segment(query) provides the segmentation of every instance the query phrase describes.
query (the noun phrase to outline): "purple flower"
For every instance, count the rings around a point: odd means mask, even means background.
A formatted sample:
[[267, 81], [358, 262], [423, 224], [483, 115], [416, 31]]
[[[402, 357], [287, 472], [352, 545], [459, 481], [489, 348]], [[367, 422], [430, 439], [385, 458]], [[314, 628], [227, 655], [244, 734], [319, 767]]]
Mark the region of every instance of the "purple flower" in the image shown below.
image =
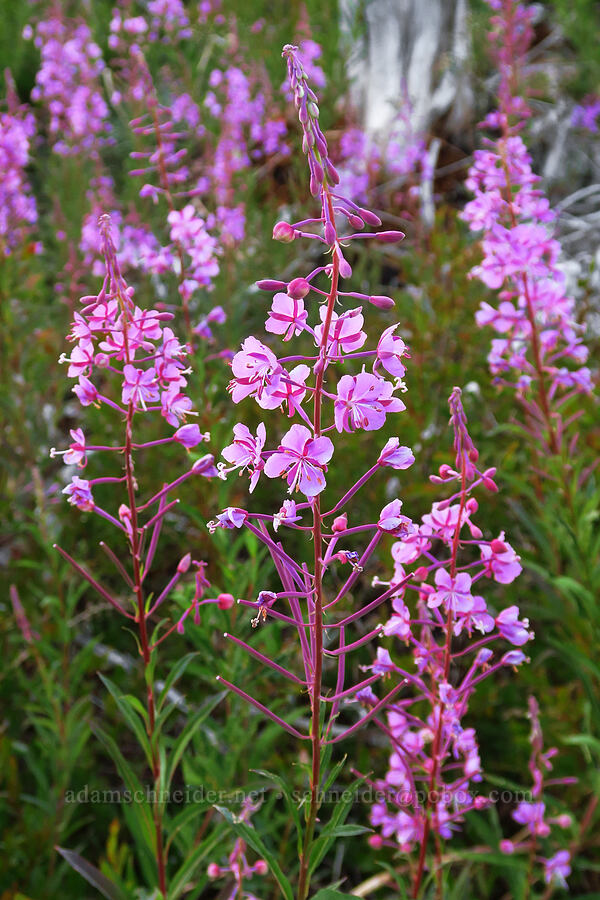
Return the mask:
[[397, 535], [408, 532], [412, 523], [409, 518], [401, 514], [402, 501], [397, 498], [386, 505], [381, 511], [378, 522], [378, 527], [382, 530]]
[[302, 425], [295, 423], [284, 436], [278, 450], [267, 459], [264, 470], [266, 475], [271, 478], [286, 475], [290, 493], [300, 490], [308, 497], [316, 496], [324, 489], [326, 482], [323, 474], [333, 454], [333, 445], [330, 439], [324, 436], [313, 438], [309, 429]]
[[394, 331], [400, 326], [392, 325], [383, 332], [378, 343], [377, 352], [377, 358], [385, 370], [394, 377], [403, 378], [406, 372], [406, 368], [400, 361], [401, 357], [406, 353], [406, 346], [403, 340], [399, 337], [394, 335]]
[[526, 619], [518, 620], [519, 609], [515, 604], [502, 611], [496, 618], [496, 624], [502, 636], [511, 643], [516, 646], [521, 646], [533, 638], [533, 633], [528, 630], [530, 622]]
[[289, 341], [294, 335], [299, 335], [305, 328], [308, 315], [305, 309], [302, 298], [294, 298], [286, 293], [276, 293], [273, 299], [272, 306], [265, 327], [267, 331], [276, 334], [282, 335], [284, 341]]
[[545, 805], [543, 802], [530, 802], [522, 801], [512, 813], [512, 818], [518, 823], [528, 827], [532, 835], [537, 835], [545, 838], [550, 832], [550, 826], [544, 821]]
[[277, 532], [281, 524], [292, 524], [301, 520], [301, 516], [297, 514], [295, 501], [291, 499], [285, 499], [278, 513], [273, 518], [273, 528]]
[[147, 370], [136, 369], [132, 364], [126, 364], [123, 369], [124, 378], [122, 392], [122, 400], [123, 404], [132, 403], [135, 409], [141, 408], [146, 409], [146, 403], [151, 403], [157, 401], [159, 397], [156, 374], [154, 366]]
[[363, 372], [356, 376], [344, 375], [339, 382], [334, 408], [335, 424], [338, 432], [347, 431], [351, 432], [359, 428], [366, 430], [376, 430], [383, 426], [388, 413], [403, 411], [406, 407], [402, 401], [393, 397], [394, 385], [370, 373]]
[[223, 512], [217, 515], [216, 520], [209, 521], [207, 527], [212, 534], [218, 528], [229, 529], [240, 528], [244, 523], [248, 514], [244, 509], [230, 507], [223, 510]]
[[200, 432], [200, 427], [196, 424], [187, 424], [177, 429], [173, 435], [173, 439], [183, 445], [187, 449], [191, 449], [205, 439], [205, 435]]
[[[326, 347], [328, 355], [334, 359], [339, 359], [343, 353], [349, 353], [360, 349], [366, 341], [367, 334], [361, 330], [365, 320], [359, 307], [348, 311], [339, 316], [333, 311]], [[319, 308], [322, 324], [315, 327], [315, 337], [318, 347], [321, 343], [326, 315], [326, 310], [323, 306]]]
[[364, 669], [372, 669], [373, 673], [379, 675], [387, 675], [394, 671], [396, 667], [394, 665], [392, 661], [388, 650], [384, 648], [378, 647], [377, 652], [376, 661], [370, 666], [365, 666]]
[[68, 450], [64, 452], [64, 462], [68, 465], [77, 465], [81, 468], [84, 468], [86, 464], [86, 443], [84, 434], [82, 429], [74, 429], [69, 431], [73, 440]]
[[77, 476], [73, 476], [71, 483], [64, 488], [62, 492], [68, 496], [68, 502], [82, 510], [87, 511], [93, 510], [95, 506], [90, 486], [90, 482]]
[[383, 630], [385, 636], [394, 635], [404, 640], [408, 639], [411, 634], [410, 612], [408, 608], [400, 597], [394, 597], [392, 601], [392, 606], [395, 613], [385, 624]]
[[542, 860], [544, 865], [544, 878], [547, 884], [554, 882], [565, 890], [567, 887], [566, 878], [570, 875], [571, 871], [570, 860], [571, 858], [569, 850], [560, 850], [555, 855], [550, 858]]
[[399, 446], [399, 437], [389, 439], [379, 455], [378, 461], [379, 465], [391, 467], [398, 470], [408, 469], [414, 463], [415, 459], [414, 455], [411, 449], [405, 446]]
[[266, 387], [273, 388], [278, 386], [282, 369], [276, 357], [272, 351], [251, 335], [243, 342], [241, 350], [236, 353], [232, 361], [232, 372], [234, 377], [230, 382], [228, 388], [231, 393], [233, 402], [237, 403], [249, 396], [255, 396], [259, 404]]
[[481, 559], [486, 563], [486, 573], [500, 584], [510, 584], [522, 571], [520, 560], [511, 546], [505, 541], [503, 531], [499, 538], [489, 544], [480, 544]]
[[178, 426], [180, 421], [185, 421], [186, 416], [190, 413], [192, 405], [191, 399], [179, 391], [176, 385], [161, 393], [161, 400], [162, 414], [168, 423], [174, 427]]
[[83, 407], [96, 403], [98, 399], [98, 391], [90, 380], [84, 375], [79, 375], [79, 383], [72, 388], [73, 391], [76, 395]]
[[264, 424], [260, 423], [257, 428], [256, 438], [254, 437], [246, 425], [238, 422], [234, 427], [234, 442], [223, 449], [222, 454], [226, 460], [232, 464], [230, 471], [239, 468], [240, 474], [248, 468], [252, 471], [249, 490], [253, 491], [259, 478], [263, 465], [261, 454], [266, 440], [266, 430]]
[[467, 613], [472, 609], [473, 601], [471, 594], [471, 576], [467, 573], [458, 573], [453, 579], [445, 568], [436, 569], [435, 580], [438, 590], [428, 596], [428, 604], [432, 609], [443, 604], [446, 611], [451, 610], [455, 613]]

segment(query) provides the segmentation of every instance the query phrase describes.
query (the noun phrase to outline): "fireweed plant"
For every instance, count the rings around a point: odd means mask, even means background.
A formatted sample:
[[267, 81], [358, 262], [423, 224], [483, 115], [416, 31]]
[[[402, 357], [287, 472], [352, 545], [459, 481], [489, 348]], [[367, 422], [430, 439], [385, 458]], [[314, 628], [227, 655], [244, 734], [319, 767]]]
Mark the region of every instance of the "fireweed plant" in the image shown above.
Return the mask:
[[[146, 688], [145, 707], [137, 699], [121, 695], [108, 679], [104, 679], [129, 727], [133, 730], [153, 775], [153, 800], [132, 805], [144, 843], [143, 850], [155, 864], [155, 884], [163, 898], [167, 896], [167, 852], [164, 837], [164, 800], [184, 750], [192, 735], [188, 724], [168, 753], [164, 738], [164, 724], [173, 708], [166, 688], [157, 696], [154, 685], [158, 646], [174, 631], [182, 633], [188, 615], [198, 622], [200, 604], [216, 603], [222, 608], [229, 608], [234, 599], [224, 594], [213, 600], [204, 596], [209, 584], [205, 576], [205, 562], [193, 560], [188, 552], [180, 561], [168, 582], [156, 596], [148, 592], [146, 581], [155, 559], [164, 518], [179, 501], [171, 498], [173, 491], [192, 476], [216, 477], [213, 455], [207, 454], [196, 460], [191, 467], [143, 502], [139, 501], [135, 465], [138, 451], [175, 443], [190, 451], [208, 438], [196, 424], [185, 423], [186, 417], [194, 415], [190, 398], [186, 394], [186, 350], [168, 325], [173, 314], [136, 306], [133, 289], [124, 281], [113, 242], [109, 216], [103, 216], [99, 222], [106, 273], [98, 296], [83, 296], [81, 312], [75, 312], [69, 339], [75, 344], [69, 356], [60, 357], [68, 366], [68, 377], [78, 379], [73, 390], [83, 407], [94, 405], [111, 411], [124, 421], [123, 443], [118, 446], [89, 444], [82, 428], [71, 430], [72, 442], [66, 451], [52, 451], [52, 456], [62, 452], [64, 462], [81, 470], [64, 489], [68, 502], [79, 509], [102, 517], [117, 530], [123, 549], [114, 550], [104, 541], [101, 546], [123, 580], [125, 598], [107, 589], [61, 547], [56, 549], [103, 599], [135, 630], [137, 647], [142, 660]], [[165, 602], [185, 573], [194, 572], [195, 590], [192, 602], [174, 622], [164, 613]], [[83, 478], [89, 454], [105, 453], [122, 462], [123, 470], [119, 475]], [[111, 738], [98, 730], [129, 790], [142, 791], [141, 784]], [[140, 443], [137, 432], [145, 419], [161, 415], [172, 431], [165, 437]], [[94, 491], [107, 483], [122, 492], [116, 514], [103, 509], [94, 496]], [[71, 851], [61, 851], [64, 857], [87, 878], [91, 867]], [[211, 704], [202, 707], [197, 715], [198, 722], [210, 712]], [[130, 563], [123, 560], [125, 547]]]
[[[408, 856], [413, 898], [421, 896], [426, 868], [436, 876], [439, 897], [443, 897], [443, 841], [451, 839], [468, 811], [486, 808], [490, 801], [475, 790], [483, 775], [475, 728], [465, 722], [470, 698], [479, 683], [505, 667], [516, 667], [528, 660], [522, 647], [534, 637], [527, 619], [519, 619], [519, 609], [515, 604], [500, 610], [480, 594], [491, 580], [503, 586], [512, 583], [522, 570], [520, 560], [503, 533], [489, 542], [473, 520], [479, 505], [472, 492], [479, 487], [496, 492], [495, 469], [478, 470], [478, 453], [469, 434], [459, 388], [454, 388], [449, 401], [455, 453], [454, 467], [444, 463], [431, 482], [456, 486], [450, 498], [435, 503], [419, 524], [393, 545], [394, 574], [391, 583], [393, 615], [383, 626], [382, 635], [397, 637], [405, 646], [404, 656], [412, 656], [413, 669], [410, 673], [396, 663], [387, 649], [379, 647], [372, 672], [404, 679], [412, 695], [389, 702], [385, 717], [375, 716], [373, 721], [393, 745], [387, 776], [372, 784], [386, 799], [373, 805], [371, 821], [382, 833], [369, 839], [372, 847], [391, 846]], [[570, 825], [570, 817], [544, 820], [545, 807], [541, 801], [543, 785], [539, 779], [535, 784], [533, 803], [522, 802], [512, 815], [518, 823], [535, 816], [544, 838], [550, 833], [550, 824]], [[560, 850], [565, 869], [554, 869], [553, 859], [543, 859], [546, 881], [560, 880], [568, 867], [569, 852]], [[362, 701], [372, 705], [378, 703], [369, 686], [359, 694]], [[517, 849], [532, 851], [531, 866], [538, 857], [530, 842], [522, 842]], [[497, 652], [495, 645], [500, 639], [518, 649]], [[409, 590], [416, 594], [415, 612], [407, 602]], [[501, 850], [514, 853], [515, 847], [504, 841]], [[558, 779], [554, 784], [568, 784], [570, 779]], [[434, 857], [428, 861], [429, 843]], [[536, 742], [535, 753], [542, 754]]]
[[[265, 328], [286, 342], [303, 333], [313, 336], [316, 354], [279, 356], [252, 335], [233, 358], [230, 390], [234, 404], [252, 396], [262, 409], [283, 409], [292, 422], [275, 449], [266, 449], [267, 431], [261, 422], [254, 435], [244, 423], [234, 425], [234, 442], [223, 450], [222, 477], [237, 469], [249, 473], [251, 493], [261, 476], [285, 479], [290, 496], [274, 514], [229, 507], [208, 524], [211, 531], [246, 527], [268, 547], [281, 580], [282, 591], [262, 590], [255, 601], [238, 601], [254, 610], [253, 627], [273, 618], [296, 629], [304, 667], [300, 677], [232, 635], [225, 636], [308, 693], [312, 710], [309, 734], [302, 732], [240, 688], [219, 676], [219, 681], [311, 748], [310, 787], [303, 838], [299, 840], [298, 899], [306, 900], [312, 875], [323, 855], [314, 841], [323, 786], [330, 782], [322, 764], [329, 748], [374, 720], [393, 743], [392, 772], [379, 788], [392, 798], [396, 786], [412, 798], [396, 804], [391, 812], [386, 802], [373, 808], [373, 823], [383, 828], [376, 845], [393, 836], [403, 851], [421, 847], [413, 866], [415, 898], [420, 894], [431, 834], [435, 839], [437, 872], [441, 874], [440, 839], [449, 837], [467, 811], [488, 803], [468, 790], [470, 782], [482, 779], [475, 730], [460, 724], [476, 684], [504, 666], [517, 666], [527, 658], [521, 649], [510, 650], [492, 662], [491, 643], [501, 638], [519, 648], [533, 636], [515, 605], [494, 613], [473, 589], [484, 578], [508, 584], [522, 571], [518, 557], [503, 536], [488, 542], [471, 519], [478, 507], [472, 492], [479, 485], [495, 492], [494, 468], [481, 472], [477, 467], [478, 454], [469, 436], [458, 387], [449, 399], [456, 451], [455, 470], [446, 464], [432, 480], [444, 484], [459, 481], [455, 495], [436, 504], [419, 527], [403, 514], [400, 498], [386, 504], [375, 523], [353, 524], [351, 498], [382, 469], [407, 470], [414, 461], [413, 453], [396, 438], [388, 440], [371, 468], [335, 502], [322, 504], [328, 464], [345, 451], [331, 439], [357, 430], [376, 431], [384, 425], [386, 416], [406, 408], [397, 393], [403, 391], [407, 349], [394, 324], [384, 330], [374, 349], [367, 349], [362, 305], [345, 308], [348, 298], [389, 310], [393, 305], [391, 298], [340, 290], [340, 280], [353, 274], [341, 247], [361, 237], [386, 242], [401, 240], [401, 232], [364, 233], [365, 224], [378, 226], [379, 218], [336, 192], [337, 174], [328, 156], [327, 144], [318, 123], [319, 110], [295, 47], [287, 45], [283, 51], [304, 137], [302, 146], [309, 163], [311, 193], [321, 204], [320, 216], [293, 223], [277, 222], [273, 237], [288, 243], [303, 237], [323, 244], [332, 261], [290, 282], [264, 280], [258, 287], [275, 293]], [[349, 614], [338, 612], [386, 534], [401, 538], [394, 546], [395, 574], [374, 599]], [[414, 673], [393, 663], [388, 650], [381, 647], [367, 677], [357, 685], [345, 687], [347, 655], [376, 638], [395, 635], [413, 647]], [[280, 528], [301, 531], [313, 544], [312, 566], [296, 560], [279, 538]], [[347, 629], [380, 608], [389, 599], [393, 599], [394, 617], [348, 643]], [[334, 561], [351, 568], [342, 588], [329, 597], [326, 591], [326, 574]], [[362, 708], [359, 718], [347, 727], [333, 726], [346, 702]], [[399, 681], [379, 698], [372, 687], [393, 674]], [[325, 663], [332, 661], [336, 670], [331, 690], [325, 683]], [[414, 613], [404, 602], [408, 589], [418, 594]], [[320, 299], [317, 323], [307, 300]], [[320, 290], [314, 281], [324, 273], [330, 289]], [[291, 887], [283, 875], [279, 879], [286, 896], [291, 896]], [[426, 781], [426, 798], [422, 801], [416, 785]], [[465, 635], [482, 634], [465, 647]], [[352, 375], [347, 370], [354, 362], [362, 367]], [[363, 535], [367, 542], [356, 549], [356, 537]], [[410, 573], [404, 567], [418, 560], [420, 564]], [[326, 840], [328, 826], [323, 824], [320, 841]], [[463, 528], [470, 530], [471, 540], [460, 535]], [[312, 399], [311, 413], [302, 403]]]
[[[493, 10], [491, 40], [500, 74], [498, 109], [488, 114], [481, 125], [499, 132], [497, 139], [485, 139], [486, 149], [476, 151], [466, 184], [475, 195], [461, 215], [473, 231], [483, 232], [482, 245], [484, 259], [471, 273], [492, 290], [500, 290], [498, 306], [483, 302], [475, 317], [479, 327], [490, 325], [496, 333], [488, 359], [496, 383], [513, 389], [526, 414], [528, 431], [539, 448], [540, 464], [544, 469], [544, 457], [573, 456], [577, 435], [567, 445], [567, 431], [582, 411], [564, 415], [569, 400], [578, 394], [591, 393], [593, 385], [590, 369], [584, 365], [589, 353], [582, 341], [583, 327], [576, 321], [574, 300], [566, 294], [565, 274], [559, 269], [560, 245], [550, 230], [556, 216], [538, 186], [540, 178], [532, 172], [532, 160], [521, 134], [532, 112], [521, 92], [520, 76], [523, 59], [532, 40], [534, 8], [513, 0], [486, 0]], [[563, 488], [567, 494], [569, 489], [563, 474]]]

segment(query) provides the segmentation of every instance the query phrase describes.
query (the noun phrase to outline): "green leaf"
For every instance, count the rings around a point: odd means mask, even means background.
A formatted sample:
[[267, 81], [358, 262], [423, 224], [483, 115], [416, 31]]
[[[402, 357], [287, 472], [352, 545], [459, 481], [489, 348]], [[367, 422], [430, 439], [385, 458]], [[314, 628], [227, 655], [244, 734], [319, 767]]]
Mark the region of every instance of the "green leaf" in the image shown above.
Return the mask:
[[160, 712], [164, 704], [168, 698], [168, 694], [182, 676], [190, 663], [194, 658], [200, 656], [199, 651], [193, 651], [184, 656], [174, 665], [165, 681], [157, 702], [157, 713]]
[[269, 771], [265, 770], [253, 769], [254, 773], [271, 781], [280, 789], [286, 802], [287, 807], [294, 822], [297, 835], [297, 842], [298, 856], [300, 857], [302, 850], [302, 829], [300, 815], [298, 806], [294, 801], [290, 788], [282, 777]]
[[140, 746], [143, 750], [147, 761], [150, 767], [152, 767], [152, 757], [150, 745], [146, 730], [146, 714], [138, 699], [130, 695], [123, 694], [115, 684], [108, 678], [99, 673], [99, 677], [116, 702], [118, 708], [126, 722], [136, 737]]
[[176, 900], [186, 890], [193, 875], [199, 864], [222, 842], [223, 834], [223, 829], [216, 829], [214, 833], [208, 838], [192, 850], [190, 854], [170, 881], [170, 885], [168, 893], [168, 900]]
[[88, 862], [76, 852], [57, 846], [56, 850], [76, 872], [78, 872], [85, 880], [99, 891], [108, 900], [126, 900], [126, 896], [118, 886], [95, 867]]
[[168, 771], [166, 776], [165, 785], [165, 789], [169, 788], [173, 777], [185, 750], [192, 738], [203, 722], [213, 709], [226, 695], [228, 691], [222, 691], [212, 697], [207, 699], [200, 709], [194, 714], [193, 714], [176, 740], [170, 754]]
[[359, 900], [356, 895], [344, 893], [331, 888], [325, 888], [320, 890], [313, 896], [312, 900], [347, 900], [347, 898], [355, 898], [355, 900]]
[[101, 742], [113, 760], [121, 777], [132, 796], [142, 798], [139, 802], [135, 801], [131, 805], [131, 811], [135, 820], [141, 826], [140, 835], [153, 856], [155, 851], [153, 818], [148, 804], [145, 799], [146, 794], [139, 780], [123, 756], [115, 741], [99, 727], [94, 725], [91, 730]]
[[245, 840], [260, 856], [264, 858], [271, 872], [275, 876], [285, 900], [294, 900], [292, 887], [289, 881], [283, 873], [277, 861], [271, 852], [266, 846], [253, 827], [240, 820], [227, 808], [215, 805], [215, 809], [224, 817], [227, 822], [237, 835]]

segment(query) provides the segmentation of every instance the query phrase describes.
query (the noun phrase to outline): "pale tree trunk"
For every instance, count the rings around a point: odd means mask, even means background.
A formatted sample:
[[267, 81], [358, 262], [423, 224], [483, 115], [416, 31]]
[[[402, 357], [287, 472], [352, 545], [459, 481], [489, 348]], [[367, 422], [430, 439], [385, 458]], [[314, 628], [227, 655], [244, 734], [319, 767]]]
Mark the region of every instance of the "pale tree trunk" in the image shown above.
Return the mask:
[[348, 55], [348, 73], [351, 83], [351, 98], [361, 117], [363, 126], [369, 134], [382, 141], [388, 136], [401, 107], [405, 110], [408, 99], [412, 131], [418, 133], [429, 132], [433, 126], [444, 120], [444, 133], [452, 138], [468, 127], [473, 115], [473, 93], [469, 74], [470, 38], [468, 16], [468, 0], [367, 0], [365, 5], [358, 0], [340, 0], [341, 28]]

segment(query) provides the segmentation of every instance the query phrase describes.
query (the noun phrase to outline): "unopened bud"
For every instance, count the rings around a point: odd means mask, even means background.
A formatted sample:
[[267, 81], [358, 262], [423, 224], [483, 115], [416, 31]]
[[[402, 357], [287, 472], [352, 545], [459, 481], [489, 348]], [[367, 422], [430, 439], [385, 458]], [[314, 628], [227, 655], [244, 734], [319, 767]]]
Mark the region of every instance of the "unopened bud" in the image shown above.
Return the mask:
[[270, 291], [279, 291], [284, 290], [286, 286], [285, 282], [269, 279], [264, 279], [256, 282], [256, 286], [261, 290]]
[[334, 227], [331, 222], [326, 222], [324, 230], [324, 234], [325, 240], [328, 245], [332, 245], [336, 242], [337, 236], [336, 231]]
[[354, 229], [361, 230], [365, 227], [365, 223], [359, 216], [351, 214], [348, 218], [349, 223]]
[[481, 480], [485, 488], [491, 492], [498, 492], [498, 487], [494, 481], [491, 478], [485, 477]]
[[299, 277], [299, 278], [294, 279], [287, 285], [287, 292], [290, 297], [297, 300], [304, 298], [310, 292], [310, 283], [304, 278]]
[[383, 295], [374, 295], [369, 297], [369, 302], [376, 307], [380, 309], [385, 310], [393, 308], [395, 304], [394, 300], [390, 297]]
[[374, 226], [378, 227], [382, 224], [381, 220], [376, 214], [371, 211], [367, 209], [362, 208], [358, 208], [358, 212], [361, 217], [365, 223]]
[[506, 552], [507, 548], [505, 543], [499, 539], [493, 539], [490, 544], [490, 548], [494, 554], [498, 554]]
[[215, 879], [220, 877], [221, 871], [219, 865], [213, 862], [208, 865], [207, 870], [207, 874], [210, 879]]
[[268, 870], [268, 866], [265, 860], [259, 859], [254, 866], [255, 872], [259, 875], [263, 875], [267, 874]]
[[426, 566], [421, 566], [416, 569], [413, 574], [414, 579], [418, 581], [424, 581], [428, 576], [428, 570]]
[[380, 242], [387, 243], [395, 243], [401, 241], [405, 236], [404, 232], [398, 231], [384, 231], [376, 234], [374, 238]]
[[289, 223], [282, 221], [276, 223], [273, 229], [273, 239], [281, 242], [288, 243], [292, 242], [296, 236], [293, 228]]
[[383, 845], [383, 838], [379, 834], [376, 834], [369, 836], [368, 841], [369, 845], [374, 849], [379, 850]]
[[188, 571], [191, 563], [191, 554], [187, 553], [179, 562], [177, 566], [177, 570], [181, 575]]
[[334, 519], [332, 526], [332, 533], [338, 533], [346, 530], [348, 522], [347, 514], [345, 513]]
[[217, 598], [217, 604], [219, 609], [224, 610], [228, 610], [235, 604], [235, 600], [232, 594], [228, 593], [220, 593]]
[[98, 353], [95, 357], [95, 365], [101, 368], [105, 368], [109, 366], [110, 360], [106, 353]]

